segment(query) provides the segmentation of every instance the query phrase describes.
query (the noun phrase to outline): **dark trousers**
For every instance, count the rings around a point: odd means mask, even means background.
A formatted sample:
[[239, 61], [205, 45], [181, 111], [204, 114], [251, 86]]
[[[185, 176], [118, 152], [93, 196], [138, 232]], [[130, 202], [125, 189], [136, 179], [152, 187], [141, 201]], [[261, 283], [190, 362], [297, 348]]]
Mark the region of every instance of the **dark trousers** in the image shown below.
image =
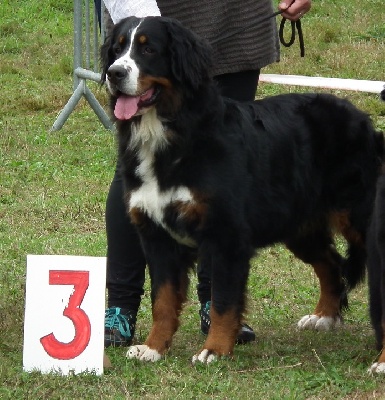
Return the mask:
[[[107, 199], [106, 209], [107, 255], [107, 273], [108, 307], [116, 306], [137, 312], [143, 292], [146, 262], [140, 244], [139, 237], [126, 212], [123, 197], [123, 184], [118, 161]], [[223, 95], [241, 101], [250, 101], [254, 100], [259, 78], [259, 70], [219, 75], [215, 78]], [[211, 273], [210, 266], [198, 263], [197, 273], [198, 277], [197, 291], [200, 302], [204, 303], [211, 299]]]

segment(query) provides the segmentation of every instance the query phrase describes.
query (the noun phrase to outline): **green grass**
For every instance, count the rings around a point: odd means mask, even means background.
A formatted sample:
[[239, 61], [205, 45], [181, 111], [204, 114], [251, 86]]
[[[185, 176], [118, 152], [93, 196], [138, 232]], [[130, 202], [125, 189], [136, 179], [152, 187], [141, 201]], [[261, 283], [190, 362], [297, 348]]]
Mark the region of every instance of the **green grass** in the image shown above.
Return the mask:
[[[145, 364], [126, 359], [124, 349], [107, 349], [114, 367], [101, 377], [89, 375], [63, 377], [22, 372], [23, 322], [26, 254], [64, 254], [104, 256], [106, 249], [104, 222], [105, 200], [115, 164], [115, 145], [113, 136], [103, 128], [86, 102], [82, 101], [59, 132], [49, 133], [55, 118], [72, 93], [72, 1], [40, 0], [18, 1], [2, 0], [0, 10], [0, 82], [1, 92], [0, 127], [0, 399], [123, 399], [136, 398], [167, 399], [171, 398], [192, 399], [363, 399], [384, 398], [384, 377], [369, 377], [365, 371], [377, 357], [367, 311], [367, 290], [365, 284], [352, 293], [344, 327], [338, 331], [322, 333], [296, 331], [296, 321], [313, 309], [318, 295], [318, 284], [311, 269], [297, 260], [280, 245], [266, 249], [254, 260], [249, 285], [249, 307], [248, 322], [256, 329], [257, 341], [254, 345], [237, 346], [233, 360], [222, 360], [208, 366], [190, 364], [191, 355], [204, 343], [198, 328], [198, 303], [195, 292], [196, 278], [192, 277], [190, 296], [171, 352], [158, 364]], [[303, 21], [307, 57], [300, 59], [298, 46], [283, 50], [281, 63], [267, 67], [263, 72], [380, 80], [384, 80], [384, 56], [385, 28], [383, 16], [383, 0], [367, 0], [364, 5], [358, 0], [313, 1], [313, 8]], [[385, 131], [385, 105], [373, 94], [334, 91], [370, 113], [377, 127]], [[136, 341], [142, 342], [150, 328], [150, 305], [147, 279], [146, 293], [140, 310]], [[310, 89], [260, 84], [259, 96]], [[90, 87], [104, 105], [106, 101], [104, 91], [91, 82]]]

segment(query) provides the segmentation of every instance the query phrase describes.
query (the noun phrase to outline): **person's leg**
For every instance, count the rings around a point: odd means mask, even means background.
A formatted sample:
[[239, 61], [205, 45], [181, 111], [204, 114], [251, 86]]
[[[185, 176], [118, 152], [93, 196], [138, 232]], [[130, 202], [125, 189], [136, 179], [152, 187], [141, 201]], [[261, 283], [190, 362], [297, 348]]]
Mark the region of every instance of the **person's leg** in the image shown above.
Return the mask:
[[108, 303], [105, 319], [105, 346], [114, 345], [129, 345], [134, 335], [136, 316], [140, 303], [144, 284], [146, 263], [140, 243], [139, 237], [126, 212], [123, 196], [123, 184], [118, 163], [115, 173], [107, 198], [106, 207], [107, 259], [107, 281]]
[[[120, 165], [118, 161], [113, 179], [110, 186], [106, 204], [105, 218], [106, 222], [107, 246], [107, 275], [106, 279], [107, 291], [107, 302], [108, 306], [105, 312], [105, 346], [126, 346], [131, 344], [135, 331], [136, 317], [143, 292], [146, 262], [140, 243], [139, 237], [127, 214], [123, 198], [123, 181], [120, 171]], [[100, 12], [99, 19], [104, 18], [105, 36], [109, 35], [114, 25], [106, 7], [102, 16], [100, 0], [95, 0], [95, 5]]]
[[[243, 102], [254, 101], [259, 79], [260, 70], [251, 70], [234, 73], [230, 73], [216, 76], [215, 79], [222, 95]], [[201, 329], [203, 333], [207, 334], [210, 326], [210, 318], [209, 314], [211, 295], [211, 268], [210, 263], [202, 261], [198, 263], [197, 270], [198, 283], [197, 288], [198, 297], [201, 304], [201, 308], [199, 312], [201, 317]], [[243, 324], [238, 336], [237, 343], [244, 343], [255, 340], [255, 335], [252, 329], [247, 324]]]
[[229, 73], [216, 76], [215, 79], [221, 92], [222, 96], [228, 97], [235, 100], [243, 102], [254, 101], [258, 85], [259, 80], [260, 70], [248, 70], [235, 73]]

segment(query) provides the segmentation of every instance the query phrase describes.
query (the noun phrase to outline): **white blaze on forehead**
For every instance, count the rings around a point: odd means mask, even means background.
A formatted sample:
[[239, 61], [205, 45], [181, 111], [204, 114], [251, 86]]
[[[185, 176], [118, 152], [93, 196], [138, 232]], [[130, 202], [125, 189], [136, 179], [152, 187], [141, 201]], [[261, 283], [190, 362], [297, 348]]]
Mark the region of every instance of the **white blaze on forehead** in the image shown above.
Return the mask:
[[132, 30], [129, 40], [129, 44], [128, 49], [123, 55], [114, 62], [111, 66], [120, 66], [124, 68], [128, 71], [128, 77], [124, 80], [119, 88], [120, 91], [126, 94], [131, 95], [136, 95], [138, 90], [138, 83], [140, 71], [138, 66], [132, 57], [133, 53], [134, 40], [137, 30], [142, 22], [142, 19], [137, 26]]

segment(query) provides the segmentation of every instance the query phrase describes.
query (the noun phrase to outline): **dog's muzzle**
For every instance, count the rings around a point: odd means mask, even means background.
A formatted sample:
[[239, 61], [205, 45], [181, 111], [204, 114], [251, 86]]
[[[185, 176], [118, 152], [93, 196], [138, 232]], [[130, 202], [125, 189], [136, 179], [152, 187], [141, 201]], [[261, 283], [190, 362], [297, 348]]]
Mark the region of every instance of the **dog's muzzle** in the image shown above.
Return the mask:
[[118, 85], [128, 76], [129, 70], [130, 69], [117, 65], [113, 65], [108, 68], [108, 69], [106, 74], [110, 83], [115, 84], [113, 85]]

